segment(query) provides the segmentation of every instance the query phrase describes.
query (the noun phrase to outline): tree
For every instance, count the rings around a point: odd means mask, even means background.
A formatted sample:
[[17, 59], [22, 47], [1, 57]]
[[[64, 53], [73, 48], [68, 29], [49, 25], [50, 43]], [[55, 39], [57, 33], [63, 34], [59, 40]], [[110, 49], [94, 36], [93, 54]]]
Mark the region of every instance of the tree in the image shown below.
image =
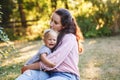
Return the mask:
[[23, 1], [22, 0], [18, 0], [18, 10], [20, 14], [21, 21], [22, 25], [22, 27], [25, 27], [26, 29], [27, 25], [26, 18], [23, 6]]
[[69, 9], [68, 2], [68, 0], [65, 0], [64, 3], [66, 9]]
[[1, 8], [2, 8], [0, 4], [0, 24], [2, 20], [1, 15], [2, 15]]
[[0, 3], [2, 8], [1, 11], [3, 14], [1, 16], [1, 22], [2, 20], [1, 24], [3, 27], [7, 25], [10, 20], [10, 17], [13, 11], [11, 10], [14, 8], [13, 1], [11, 0], [1, 0]]
[[53, 12], [57, 7], [57, 0], [51, 0], [51, 6]]

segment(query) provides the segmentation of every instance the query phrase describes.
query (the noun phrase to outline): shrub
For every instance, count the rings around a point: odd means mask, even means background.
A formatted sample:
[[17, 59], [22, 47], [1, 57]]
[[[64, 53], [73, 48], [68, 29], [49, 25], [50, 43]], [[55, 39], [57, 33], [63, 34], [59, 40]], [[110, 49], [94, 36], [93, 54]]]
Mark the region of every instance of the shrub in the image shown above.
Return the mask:
[[2, 27], [0, 27], [0, 38], [1, 42], [5, 42], [6, 44], [6, 46], [1, 45], [0, 49], [1, 47], [0, 52], [0, 59], [3, 58], [7, 58], [10, 54], [11, 53], [15, 53], [16, 51], [13, 45], [11, 43], [10, 45], [9, 39], [6, 33], [4, 32]]

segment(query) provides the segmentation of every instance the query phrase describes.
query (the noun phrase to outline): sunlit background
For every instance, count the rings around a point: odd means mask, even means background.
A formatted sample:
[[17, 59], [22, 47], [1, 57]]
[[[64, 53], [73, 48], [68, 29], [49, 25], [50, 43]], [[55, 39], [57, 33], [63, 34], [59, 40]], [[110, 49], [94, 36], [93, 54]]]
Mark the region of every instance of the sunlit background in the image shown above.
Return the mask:
[[0, 0], [0, 80], [14, 80], [19, 74], [20, 76], [20, 70], [23, 65], [28, 58], [29, 58], [37, 52], [39, 48], [43, 43], [41, 40], [41, 38], [45, 29], [49, 28], [49, 24], [51, 15], [54, 11], [56, 9], [61, 8], [65, 8], [69, 10], [74, 17], [75, 17], [78, 24], [82, 31], [85, 38], [85, 40], [83, 44], [84, 46], [84, 50], [83, 55], [80, 55], [80, 60], [79, 65], [81, 80], [120, 80], [120, 59], [119, 61], [120, 55], [120, 4], [120, 0]]
[[[2, 0], [0, 1], [1, 9], [1, 22], [0, 26], [4, 27], [6, 31], [11, 39], [11, 40], [22, 39], [32, 40], [41, 38], [42, 34], [42, 31], [43, 33], [44, 29], [49, 28], [49, 23], [52, 12], [56, 9], [60, 8], [64, 8], [69, 9], [72, 14], [76, 19], [85, 37], [91, 37], [108, 36], [119, 33], [120, 31], [120, 0], [29, 0]], [[25, 35], [27, 36], [22, 36]]]

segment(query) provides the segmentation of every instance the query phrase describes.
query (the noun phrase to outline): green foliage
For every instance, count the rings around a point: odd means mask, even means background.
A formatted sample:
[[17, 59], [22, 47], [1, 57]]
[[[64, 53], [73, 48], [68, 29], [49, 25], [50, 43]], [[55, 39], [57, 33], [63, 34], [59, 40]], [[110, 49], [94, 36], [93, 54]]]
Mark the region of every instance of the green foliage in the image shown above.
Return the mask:
[[97, 32], [94, 26], [93, 28], [92, 26], [91, 30], [90, 30], [85, 33], [85, 37], [97, 37], [98, 35], [97, 36]]
[[3, 14], [2, 14], [1, 18], [2, 16], [2, 25], [0, 26], [4, 25], [6, 26], [7, 25], [8, 27], [8, 22], [10, 21], [13, 10], [15, 6], [14, 5], [13, 0], [1, 0], [0, 3], [1, 7], [2, 6], [1, 10]]
[[10, 28], [4, 28], [4, 30], [9, 37], [10, 40], [12, 41], [17, 40], [21, 40], [24, 36], [23, 37], [23, 32], [24, 28], [19, 29], [19, 28], [16, 29], [15, 27], [15, 30]]
[[9, 39], [5, 32], [3, 32], [3, 28], [1, 26], [0, 29], [0, 39], [5, 42], [9, 40]]
[[[6, 11], [4, 10], [8, 10], [7, 19], [6, 17], [2, 17], [5, 22], [5, 18], [7, 22], [9, 17], [9, 21], [15, 22], [13, 21], [19, 21], [21, 20], [18, 7], [18, 3], [20, 3], [22, 5], [25, 17], [26, 17], [26, 20], [36, 20], [36, 22], [32, 21], [31, 22], [27, 22], [28, 26], [29, 27], [27, 28], [35, 26], [34, 27], [40, 26], [39, 28], [43, 29], [41, 30], [40, 31], [41, 33], [37, 32], [37, 34], [35, 29], [31, 29], [30, 31], [32, 32], [28, 32], [26, 28], [26, 33], [37, 35], [41, 35], [43, 30], [49, 27], [49, 23], [50, 17], [55, 8], [65, 8], [69, 9], [72, 14], [73, 15], [75, 16], [79, 25], [80, 26], [83, 33], [85, 37], [93, 37], [104, 36], [108, 36], [114, 33], [111, 32], [113, 32], [112, 29], [114, 30], [114, 27], [117, 25], [113, 24], [118, 21], [119, 23], [119, 20], [118, 20], [120, 16], [117, 17], [118, 14], [119, 16], [120, 8], [120, 1], [118, 0], [81, 0], [83, 1], [75, 0], [54, 0], [57, 2], [52, 2], [52, 0], [16, 0], [15, 1], [11, 0], [7, 0], [3, 1], [2, 5], [5, 8], [3, 9], [3, 13]], [[17, 37], [17, 36], [21, 37], [24, 35], [19, 36], [19, 34], [17, 35], [16, 36], [16, 32], [12, 32], [12, 29], [9, 31], [6, 32], [14, 33], [8, 37], [13, 38], [15, 38], [11, 40], [18, 39], [22, 39]], [[4, 24], [8, 26], [8, 25], [13, 27], [16, 28], [20, 27], [21, 25], [17, 23], [13, 23], [12, 25], [10, 24]], [[19, 31], [20, 35], [21, 33], [22, 35], [22, 28], [20, 33]], [[35, 36], [35, 38], [39, 37], [40, 36]], [[110, 27], [113, 25], [113, 28]], [[5, 7], [3, 4], [4, 3], [5, 5]], [[37, 28], [38, 31], [40, 30]], [[11, 4], [9, 5], [6, 4]], [[47, 22], [47, 26], [46, 24]], [[120, 26], [119, 24], [118, 26]], [[31, 31], [32, 30], [34, 31]]]
[[[82, 11], [77, 13], [79, 14], [76, 13], [76, 18], [79, 25], [80, 26], [83, 33], [85, 37], [95, 37], [104, 36], [108, 36], [112, 35], [112, 31], [111, 26], [114, 25], [112, 26], [116, 27], [116, 24], [113, 23], [118, 23], [116, 22], [114, 21], [118, 21], [119, 16], [117, 17], [115, 17], [119, 14], [120, 10], [120, 7], [119, 9], [120, 5], [119, 6], [120, 2], [120, 1], [114, 0], [113, 1], [109, 0], [104, 1], [90, 0], [86, 0], [88, 1], [84, 1], [79, 4], [80, 5], [82, 5], [78, 7], [78, 10]], [[119, 27], [120, 25], [118, 24], [117, 24]], [[120, 28], [118, 28], [119, 29], [120, 31]]]
[[2, 20], [1, 16], [2, 14], [1, 10], [2, 8], [0, 4], [0, 24]]
[[0, 49], [0, 60], [2, 58], [6, 58], [13, 53], [16, 53], [16, 50], [12, 44], [10, 44], [9, 39], [6, 33], [4, 32], [2, 27], [0, 27], [0, 41], [1, 39], [4, 43], [5, 41], [7, 46], [1, 46]]
[[79, 25], [80, 25], [82, 31], [85, 37], [95, 37], [106, 36], [110, 36], [112, 34], [111, 29], [107, 26], [111, 24], [107, 24], [106, 26], [104, 25], [98, 29], [96, 27], [97, 25], [100, 26], [96, 19], [95, 20], [95, 16], [91, 16], [86, 18], [83, 14], [82, 16], [78, 16], [76, 17], [78, 24]]
[[97, 34], [100, 36], [110, 36], [112, 32], [111, 32], [110, 28], [109, 28], [105, 26], [99, 29]]

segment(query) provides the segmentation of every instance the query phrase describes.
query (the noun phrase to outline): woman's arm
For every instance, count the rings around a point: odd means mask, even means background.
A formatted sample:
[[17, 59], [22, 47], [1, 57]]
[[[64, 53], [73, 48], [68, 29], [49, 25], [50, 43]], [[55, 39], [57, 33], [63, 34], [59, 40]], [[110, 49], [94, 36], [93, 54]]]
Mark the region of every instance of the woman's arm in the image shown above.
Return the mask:
[[27, 70], [29, 69], [33, 70], [37, 69], [41, 69], [40, 68], [39, 62], [38, 62], [28, 65], [22, 67], [21, 72], [22, 73]]
[[[55, 64], [48, 60], [46, 56], [48, 55], [45, 53], [44, 53], [40, 55], [41, 62], [43, 62], [46, 66], [51, 68], [55, 67]], [[33, 70], [37, 69], [41, 69], [40, 68], [39, 62], [35, 62], [37, 63], [30, 64], [22, 67], [21, 72], [22, 73], [27, 70], [29, 69]]]
[[[59, 66], [66, 58], [67, 56], [68, 58], [69, 52], [70, 54], [75, 44], [77, 44], [76, 37], [72, 34], [68, 34], [64, 36], [62, 42], [62, 43], [57, 49], [57, 50], [47, 56], [48, 60], [54, 63], [55, 65], [55, 67], [53, 68], [47, 67], [44, 63], [40, 62], [40, 65], [42, 69], [51, 70], [52, 70]], [[78, 54], [77, 51], [76, 54]]]
[[42, 62], [49, 67], [53, 68], [53, 67], [56, 65], [47, 59], [47, 55], [48, 54], [44, 53], [40, 55], [41, 62]]

